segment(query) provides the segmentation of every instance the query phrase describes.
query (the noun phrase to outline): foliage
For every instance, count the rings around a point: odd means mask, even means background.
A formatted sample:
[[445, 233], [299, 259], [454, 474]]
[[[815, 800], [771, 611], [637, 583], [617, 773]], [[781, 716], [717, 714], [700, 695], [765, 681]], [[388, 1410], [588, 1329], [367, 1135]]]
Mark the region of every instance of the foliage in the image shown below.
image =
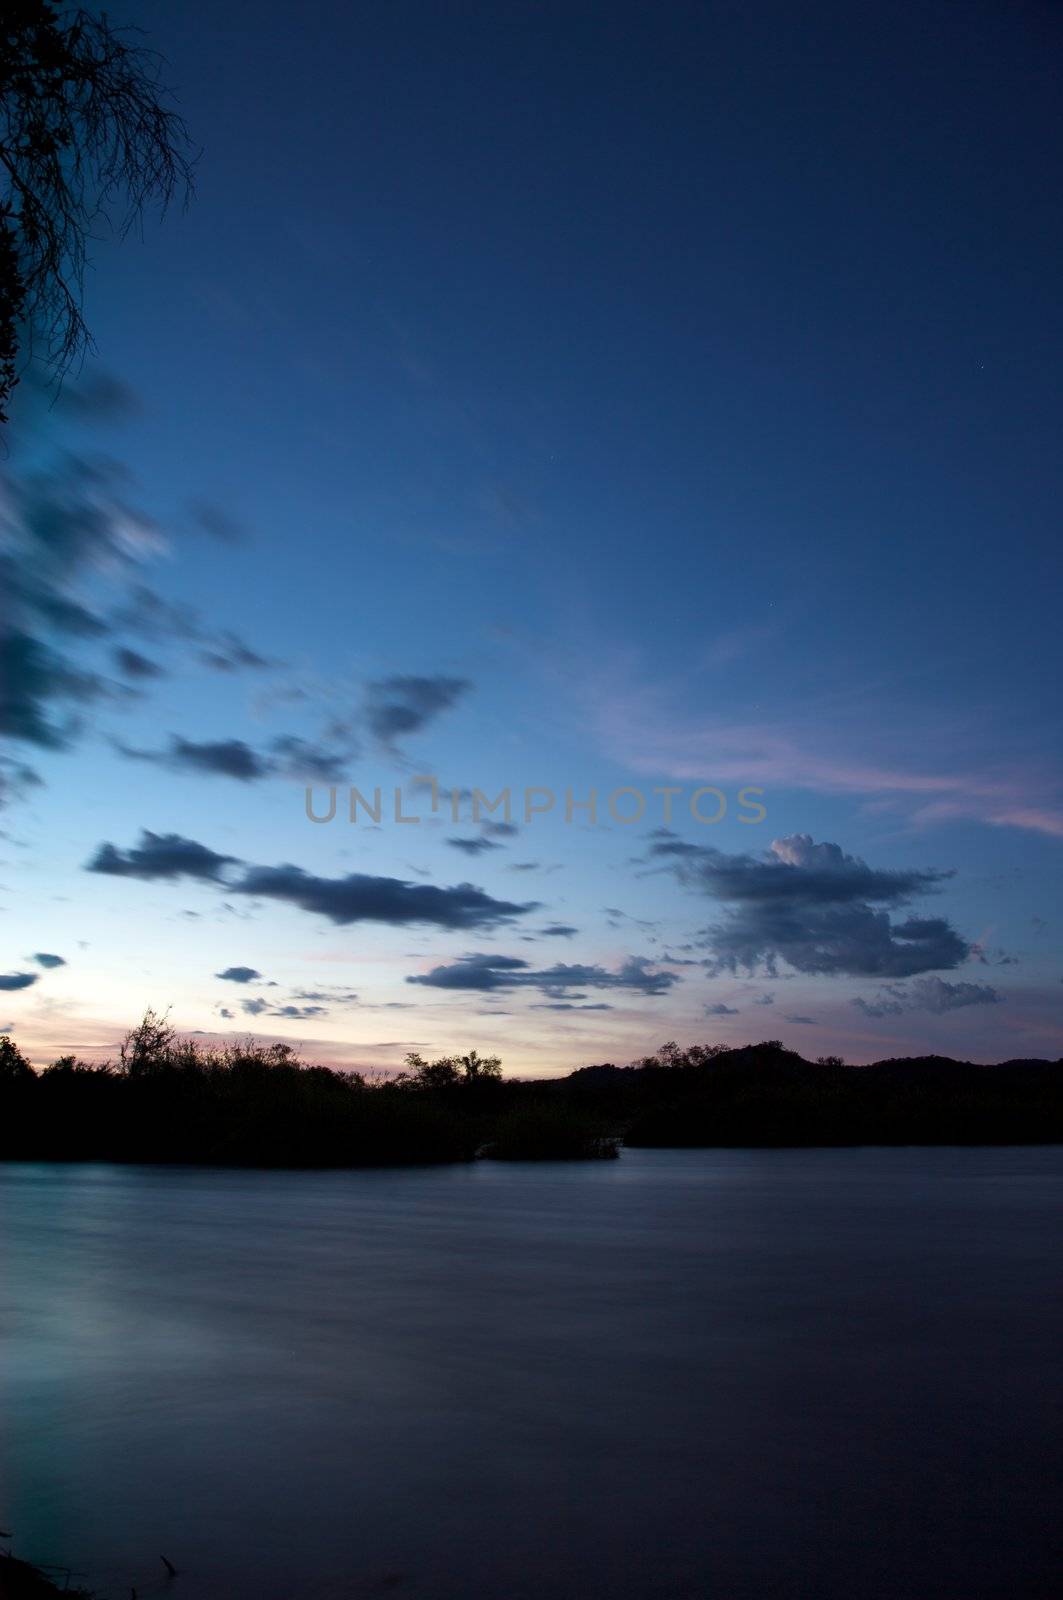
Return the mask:
[[8, 1035], [1, 1035], [0, 1040], [0, 1081], [16, 1081], [33, 1077], [33, 1071], [31, 1065]]
[[615, 1154], [619, 1137], [632, 1146], [1063, 1142], [1063, 1062], [1019, 1061], [991, 1067], [933, 1057], [852, 1067], [830, 1057], [811, 1063], [773, 1039], [739, 1049], [670, 1044], [628, 1067], [604, 1064], [534, 1083], [502, 1078], [498, 1058], [410, 1056], [400, 1078], [370, 1083], [358, 1074], [303, 1064], [289, 1044], [236, 1041], [220, 1049], [178, 1036], [165, 1016], [149, 1011], [123, 1042], [117, 1062], [93, 1066], [66, 1055], [38, 1074], [9, 1039], [0, 1037], [0, 1158], [212, 1163], [265, 1166], [337, 1166], [470, 1160], [478, 1153], [500, 1159], [587, 1159]]
[[134, 31], [114, 28], [104, 14], [62, 13], [46, 0], [7, 0], [0, 28], [0, 421], [6, 420], [6, 402], [17, 379], [16, 358], [24, 322], [59, 378], [92, 344], [81, 308], [88, 239], [104, 219], [123, 237], [151, 204], [165, 209], [177, 194], [190, 194], [193, 160], [184, 123], [166, 103], [158, 56], [143, 47]]

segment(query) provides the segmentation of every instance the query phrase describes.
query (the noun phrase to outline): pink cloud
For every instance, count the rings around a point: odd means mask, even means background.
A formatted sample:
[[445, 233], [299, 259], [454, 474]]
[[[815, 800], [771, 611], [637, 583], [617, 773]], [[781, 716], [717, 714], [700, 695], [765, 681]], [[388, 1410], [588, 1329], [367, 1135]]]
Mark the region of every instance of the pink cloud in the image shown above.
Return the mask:
[[688, 716], [674, 711], [661, 694], [638, 689], [628, 694], [599, 690], [590, 694], [592, 722], [607, 755], [635, 771], [694, 782], [771, 786], [859, 796], [892, 810], [908, 800], [911, 821], [925, 825], [953, 818], [967, 818], [1063, 838], [1063, 805], [1054, 805], [1049, 777], [1030, 763], [1005, 768], [1001, 775], [982, 772], [970, 765], [945, 766], [950, 740], [947, 730], [937, 737], [923, 726], [908, 741], [934, 750], [937, 759], [926, 764], [865, 754], [868, 742], [886, 752], [896, 741], [880, 722], [832, 716], [817, 720], [806, 712], [781, 726], [768, 720], [729, 720], [717, 715]]

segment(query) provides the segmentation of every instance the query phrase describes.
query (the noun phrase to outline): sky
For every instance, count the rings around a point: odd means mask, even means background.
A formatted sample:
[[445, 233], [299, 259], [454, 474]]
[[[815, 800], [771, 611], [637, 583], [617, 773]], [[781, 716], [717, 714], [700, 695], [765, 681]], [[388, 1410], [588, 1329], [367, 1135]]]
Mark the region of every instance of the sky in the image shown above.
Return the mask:
[[[389, 1071], [412, 1049], [431, 1056], [476, 1046], [522, 1076], [639, 1057], [666, 1041], [742, 1043], [765, 1038], [858, 1062], [928, 1052], [984, 1060], [1063, 1054], [1060, 544], [1063, 303], [1060, 298], [1063, 16], [1035, 0], [851, 4], [417, 4], [287, 6], [190, 0], [112, 8], [157, 46], [200, 155], [193, 201], [118, 242], [101, 230], [85, 292], [96, 352], [55, 399], [32, 370], [21, 387], [0, 470], [3, 616], [0, 1023], [38, 1065], [68, 1051], [99, 1060], [151, 1004], [203, 1038], [286, 1038], [312, 1060]], [[473, 791], [511, 801], [473, 820]]]

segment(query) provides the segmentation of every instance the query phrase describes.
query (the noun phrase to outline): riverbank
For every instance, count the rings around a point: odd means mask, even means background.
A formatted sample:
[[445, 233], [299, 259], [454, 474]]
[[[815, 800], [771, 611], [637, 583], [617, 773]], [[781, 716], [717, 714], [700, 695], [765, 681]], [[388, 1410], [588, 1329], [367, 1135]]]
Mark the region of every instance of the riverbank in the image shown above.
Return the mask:
[[300, 1062], [287, 1046], [247, 1044], [212, 1053], [155, 1026], [146, 1049], [143, 1023], [117, 1063], [96, 1067], [67, 1058], [37, 1073], [7, 1040], [0, 1076], [0, 1159], [197, 1164], [272, 1167], [392, 1166], [491, 1160], [586, 1160], [616, 1157], [621, 1141], [632, 1148], [1063, 1143], [1063, 1061], [1021, 1060], [990, 1066], [933, 1057], [851, 1066], [831, 1056], [811, 1062], [773, 1040], [737, 1049], [665, 1046], [657, 1055], [626, 1067], [607, 1063], [577, 1070], [565, 1077], [532, 1081], [505, 1079], [498, 1061], [470, 1055], [428, 1062], [411, 1055], [406, 1073], [381, 1081]]

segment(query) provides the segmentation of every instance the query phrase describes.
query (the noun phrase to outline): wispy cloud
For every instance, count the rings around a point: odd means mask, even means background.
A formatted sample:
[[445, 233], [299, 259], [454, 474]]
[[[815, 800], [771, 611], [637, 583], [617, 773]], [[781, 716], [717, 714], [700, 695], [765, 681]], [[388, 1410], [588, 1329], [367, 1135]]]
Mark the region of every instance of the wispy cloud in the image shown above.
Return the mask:
[[598, 965], [560, 964], [536, 970], [524, 959], [488, 953], [472, 953], [452, 963], [436, 966], [426, 973], [407, 977], [407, 983], [445, 990], [504, 992], [522, 988], [534, 988], [556, 1001], [581, 1000], [585, 989], [619, 989], [650, 996], [665, 994], [679, 981], [678, 976], [643, 957], [630, 957], [615, 973]]
[[[891, 739], [883, 722], [865, 706], [860, 717], [808, 704], [793, 707], [784, 723], [739, 712], [734, 716], [679, 711], [665, 692], [646, 687], [597, 684], [587, 691], [591, 719], [605, 752], [635, 772], [697, 783], [803, 789], [824, 794], [848, 795], [903, 808], [913, 826], [961, 817], [1063, 838], [1063, 779], [1042, 761], [1017, 746], [1015, 758], [992, 772], [964, 760], [964, 750], [957, 748], [955, 761], [942, 765], [942, 753], [956, 743], [946, 721], [937, 729], [923, 721]], [[879, 752], [896, 744], [906, 749], [907, 758], [882, 760]], [[996, 745], [1003, 751], [1007, 743], [1003, 728]]]

